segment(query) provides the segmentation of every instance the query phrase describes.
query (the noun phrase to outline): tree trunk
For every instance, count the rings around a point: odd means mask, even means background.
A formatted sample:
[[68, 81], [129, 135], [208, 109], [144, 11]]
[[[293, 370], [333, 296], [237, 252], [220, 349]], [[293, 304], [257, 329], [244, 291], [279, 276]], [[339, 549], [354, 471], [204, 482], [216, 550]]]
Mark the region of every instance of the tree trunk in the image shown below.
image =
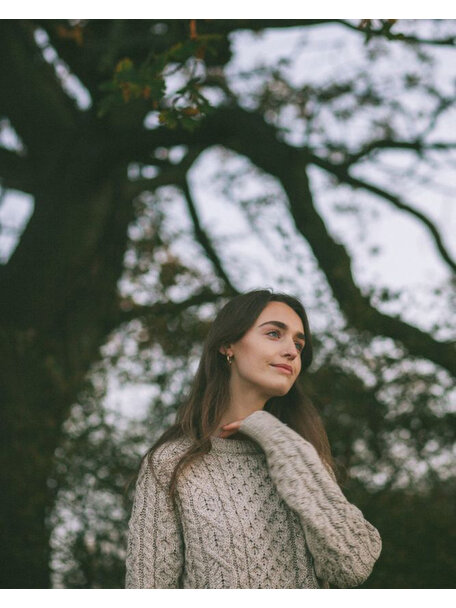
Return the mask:
[[[132, 215], [132, 204], [123, 194], [126, 181], [124, 177], [105, 183], [93, 196], [83, 195], [79, 199], [63, 197], [59, 209], [55, 242], [52, 228], [46, 231], [46, 242], [40, 234], [42, 219], [39, 211], [46, 208], [45, 204], [38, 205], [7, 271], [0, 274], [0, 288], [2, 295], [0, 322], [0, 399], [2, 406], [0, 481], [2, 490], [1, 523], [4, 535], [0, 551], [1, 584], [3, 588], [48, 588], [50, 584], [50, 533], [46, 521], [54, 505], [56, 490], [47, 484], [53, 467], [53, 456], [61, 438], [62, 426], [90, 368], [99, 355], [99, 349], [109, 333], [118, 323], [117, 283], [121, 275], [128, 228]], [[44, 265], [53, 269], [46, 280]]]
[[0, 355], [3, 362], [0, 380], [0, 397], [3, 408], [3, 421], [1, 433], [1, 444], [0, 481], [2, 489], [1, 514], [3, 538], [0, 550], [1, 588], [46, 588], [50, 587], [49, 572], [50, 548], [46, 517], [53, 503], [53, 492], [48, 488], [47, 481], [52, 469], [53, 453], [58, 444], [64, 413], [68, 408], [68, 399], [52, 380], [52, 372], [48, 368], [50, 360], [42, 345], [36, 343], [32, 333], [10, 332], [3, 329], [1, 336], [1, 348]]

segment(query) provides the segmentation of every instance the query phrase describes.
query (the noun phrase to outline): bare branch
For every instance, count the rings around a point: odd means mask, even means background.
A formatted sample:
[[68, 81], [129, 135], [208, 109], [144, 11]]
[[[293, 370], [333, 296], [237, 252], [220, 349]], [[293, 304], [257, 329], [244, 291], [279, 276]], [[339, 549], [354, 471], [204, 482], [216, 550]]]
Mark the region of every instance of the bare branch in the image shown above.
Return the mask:
[[221, 262], [211, 242], [210, 238], [201, 226], [195, 204], [188, 183], [187, 174], [193, 164], [203, 149], [195, 146], [188, 152], [184, 158], [177, 166], [170, 163], [161, 163], [163, 170], [158, 176], [150, 180], [140, 180], [133, 183], [132, 192], [134, 188], [136, 194], [146, 190], [151, 191], [163, 185], [175, 185], [179, 187], [183, 193], [194, 228], [195, 237], [205, 251], [208, 258], [212, 263], [217, 273], [227, 286], [227, 293], [234, 295], [239, 294], [238, 290], [234, 287], [225, 271]]
[[377, 186], [370, 184], [364, 180], [352, 177], [343, 167], [334, 164], [311, 153], [307, 158], [314, 164], [322, 168], [336, 176], [340, 181], [373, 193], [390, 202], [397, 208], [408, 213], [416, 218], [427, 227], [442, 258], [453, 272], [456, 272], [456, 262], [453, 260], [443, 244], [439, 231], [431, 221], [424, 214], [403, 202], [399, 197]]
[[411, 150], [421, 154], [426, 151], [432, 150], [439, 151], [444, 151], [456, 149], [456, 142], [439, 142], [425, 143], [420, 139], [412, 141], [403, 141], [397, 140], [385, 139], [370, 142], [356, 153], [346, 155], [345, 159], [339, 166], [346, 170], [352, 165], [361, 159], [378, 150], [393, 149], [402, 149]]
[[[456, 44], [456, 36], [451, 36], [446, 38], [438, 39], [420, 38], [415, 36], [398, 33], [393, 33], [390, 31], [387, 38], [389, 40], [405, 42], [410, 43], [431, 45], [440, 46], [449, 46], [454, 47]], [[342, 19], [332, 20], [352, 30], [362, 33], [364, 32], [360, 27]], [[369, 36], [380, 38], [386, 38], [385, 33], [381, 30], [369, 29]]]
[[201, 245], [214, 266], [218, 274], [225, 282], [229, 291], [232, 295], [236, 295], [239, 293], [232, 284], [231, 281], [226, 273], [220, 260], [213, 246], [209, 237], [200, 225], [199, 219], [190, 189], [188, 183], [187, 177], [185, 177], [181, 185], [187, 204], [188, 209], [193, 223], [195, 235], [196, 238]]
[[128, 306], [121, 300], [119, 302], [119, 323], [124, 323], [136, 319], [152, 319], [157, 316], [165, 314], [179, 315], [185, 310], [193, 306], [199, 306], [203, 304], [217, 302], [220, 298], [229, 297], [232, 293], [215, 293], [205, 285], [200, 291], [192, 295], [186, 300], [179, 302], [157, 302], [152, 305], [138, 305], [129, 303]]

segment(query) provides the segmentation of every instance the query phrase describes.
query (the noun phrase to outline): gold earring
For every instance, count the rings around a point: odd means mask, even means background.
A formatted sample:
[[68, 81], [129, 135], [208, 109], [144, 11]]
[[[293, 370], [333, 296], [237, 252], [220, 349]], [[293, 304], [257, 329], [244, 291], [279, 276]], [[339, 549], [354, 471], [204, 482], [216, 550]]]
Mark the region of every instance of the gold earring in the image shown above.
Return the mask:
[[227, 354], [226, 357], [227, 360], [230, 365], [231, 365], [233, 357], [232, 355]]

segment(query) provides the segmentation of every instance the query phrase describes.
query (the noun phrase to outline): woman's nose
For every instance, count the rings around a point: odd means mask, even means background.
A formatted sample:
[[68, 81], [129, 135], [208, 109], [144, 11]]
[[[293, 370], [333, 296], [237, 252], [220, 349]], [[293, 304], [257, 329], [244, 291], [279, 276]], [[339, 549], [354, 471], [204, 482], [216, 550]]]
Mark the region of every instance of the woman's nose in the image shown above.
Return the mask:
[[287, 346], [286, 350], [286, 354], [290, 356], [294, 359], [299, 353], [299, 352], [294, 342], [292, 344]]

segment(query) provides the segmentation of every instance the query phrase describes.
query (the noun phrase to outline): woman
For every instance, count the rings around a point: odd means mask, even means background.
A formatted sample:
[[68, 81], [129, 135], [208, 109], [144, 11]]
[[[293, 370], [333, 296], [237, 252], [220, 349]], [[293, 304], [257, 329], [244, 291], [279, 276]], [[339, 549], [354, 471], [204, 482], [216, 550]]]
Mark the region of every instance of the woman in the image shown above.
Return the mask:
[[129, 525], [126, 570], [126, 588], [288, 588], [355, 587], [367, 579], [381, 551], [381, 540], [378, 532], [344, 496], [336, 480], [328, 439], [317, 411], [301, 391], [296, 381], [312, 362], [311, 334], [304, 307], [294, 297], [265, 290], [257, 290], [234, 297], [220, 311], [208, 332], [199, 366], [188, 400], [178, 411], [175, 422], [153, 445], [141, 462]]

